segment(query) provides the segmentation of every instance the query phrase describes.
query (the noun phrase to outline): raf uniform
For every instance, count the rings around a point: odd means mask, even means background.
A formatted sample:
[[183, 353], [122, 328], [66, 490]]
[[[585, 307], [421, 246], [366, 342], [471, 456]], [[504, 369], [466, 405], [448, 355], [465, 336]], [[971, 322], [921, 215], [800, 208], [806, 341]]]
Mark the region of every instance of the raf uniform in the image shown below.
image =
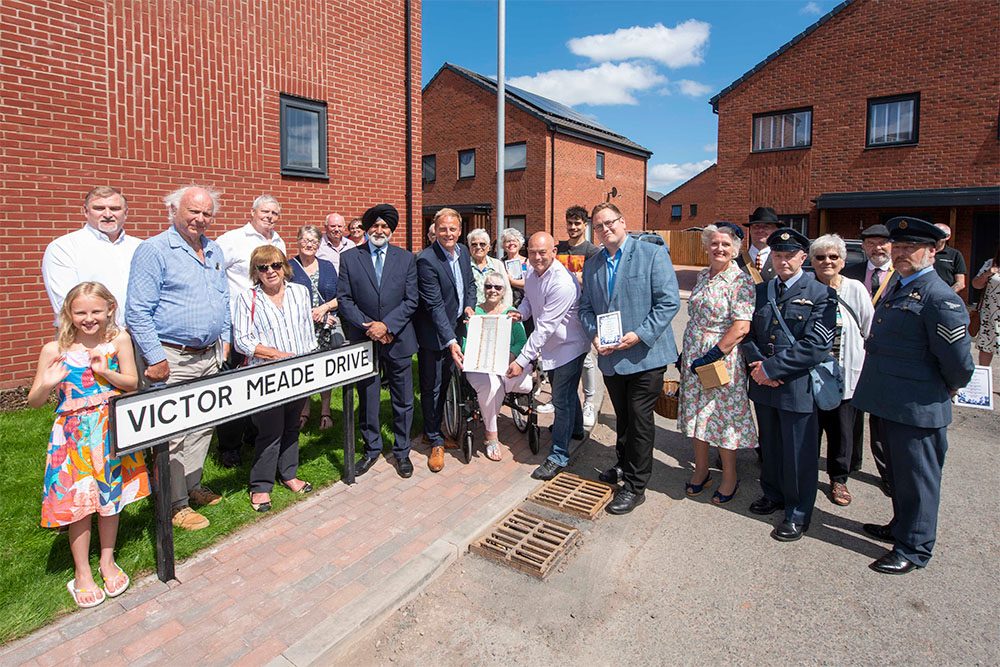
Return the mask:
[[[974, 370], [968, 333], [969, 315], [960, 298], [941, 280], [932, 264], [913, 275], [900, 278], [898, 287], [879, 302], [866, 346], [865, 362], [852, 403], [858, 408], [878, 417], [879, 438], [885, 443], [885, 451], [892, 488], [893, 519], [888, 525], [864, 524], [865, 532], [895, 544], [892, 550], [870, 565], [875, 571], [900, 574], [928, 564], [935, 541], [942, 468], [947, 448], [946, 429], [952, 418], [951, 393], [968, 384]], [[897, 217], [886, 223], [893, 243], [935, 244], [945, 234], [929, 222], [909, 217]]]
[[[818, 419], [809, 370], [828, 357], [836, 327], [837, 293], [801, 270], [784, 283], [778, 278], [756, 285], [756, 306], [749, 333], [740, 345], [748, 364], [761, 360], [763, 370], [770, 380], [779, 380], [783, 383], [776, 387], [763, 386], [750, 379], [749, 397], [755, 404], [763, 456], [761, 478], [763, 497], [751, 505], [750, 510], [757, 514], [768, 514], [784, 508], [785, 520], [771, 535], [780, 541], [798, 540], [809, 525], [817, 491], [818, 465]], [[808, 249], [809, 239], [790, 228], [781, 228], [768, 237], [768, 245], [775, 251], [784, 252]], [[789, 340], [777, 318], [783, 318], [795, 341]], [[769, 287], [773, 283], [776, 309], [769, 303]]]

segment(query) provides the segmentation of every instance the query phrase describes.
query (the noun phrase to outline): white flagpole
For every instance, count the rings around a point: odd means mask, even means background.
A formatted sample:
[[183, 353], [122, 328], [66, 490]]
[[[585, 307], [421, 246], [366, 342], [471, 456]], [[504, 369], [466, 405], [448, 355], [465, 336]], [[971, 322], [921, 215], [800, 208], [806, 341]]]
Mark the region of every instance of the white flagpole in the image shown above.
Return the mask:
[[505, 224], [504, 210], [505, 188], [505, 52], [505, 0], [498, 0], [498, 29], [497, 40], [498, 48], [497, 89], [497, 194], [496, 217], [496, 234], [495, 238], [497, 257], [502, 259], [504, 255], [500, 240]]

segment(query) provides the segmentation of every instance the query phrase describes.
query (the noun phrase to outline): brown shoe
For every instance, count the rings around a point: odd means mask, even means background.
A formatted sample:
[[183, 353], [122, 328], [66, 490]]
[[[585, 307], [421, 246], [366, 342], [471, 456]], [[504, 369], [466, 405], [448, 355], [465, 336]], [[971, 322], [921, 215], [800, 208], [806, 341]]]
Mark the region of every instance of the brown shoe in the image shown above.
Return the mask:
[[172, 518], [172, 522], [174, 526], [187, 530], [199, 530], [207, 527], [211, 524], [207, 518], [186, 506], [173, 511]]
[[444, 465], [444, 447], [438, 446], [432, 448], [429, 459], [428, 466], [431, 472], [438, 472], [442, 470]]
[[209, 506], [218, 504], [222, 500], [221, 496], [212, 492], [205, 487], [194, 489], [188, 493], [189, 502], [196, 505], [203, 506]]
[[458, 449], [459, 445], [457, 442], [446, 437], [444, 437], [443, 440], [445, 449]]
[[851, 495], [847, 489], [846, 484], [837, 482], [832, 483], [831, 496], [834, 503], [840, 506], [846, 506], [850, 504], [852, 500]]

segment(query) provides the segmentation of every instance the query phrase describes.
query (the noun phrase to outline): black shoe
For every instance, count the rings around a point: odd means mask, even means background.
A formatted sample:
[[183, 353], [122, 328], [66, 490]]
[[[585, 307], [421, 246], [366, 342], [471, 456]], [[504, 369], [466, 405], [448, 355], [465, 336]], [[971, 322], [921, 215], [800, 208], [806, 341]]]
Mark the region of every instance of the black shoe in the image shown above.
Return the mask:
[[365, 454], [355, 465], [355, 476], [360, 476], [364, 474], [372, 468], [378, 460], [379, 456], [377, 454], [374, 458], [370, 458]]
[[894, 550], [891, 550], [868, 566], [872, 569], [877, 572], [885, 574], [905, 574], [919, 567]]
[[759, 515], [769, 515], [776, 511], [784, 509], [784, 503], [772, 501], [766, 497], [762, 497], [754, 502], [749, 506], [749, 512]]
[[891, 543], [896, 542], [889, 525], [884, 525], [865, 523], [862, 527], [863, 531], [868, 535], [879, 540]]
[[413, 472], [413, 466], [408, 456], [401, 459], [397, 459], [397, 470], [399, 475], [403, 478], [408, 478], [412, 476]]
[[609, 514], [620, 515], [628, 513], [644, 502], [645, 498], [644, 493], [635, 493], [622, 488], [616, 491], [613, 500], [607, 505], [606, 510]]
[[598, 477], [601, 482], [614, 485], [620, 483], [623, 479], [623, 470], [617, 465], [609, 469], [600, 473]]
[[225, 468], [235, 468], [242, 465], [242, 459], [238, 449], [233, 450], [225, 450], [220, 452], [220, 463]]
[[808, 529], [808, 525], [804, 525], [795, 523], [786, 519], [772, 531], [771, 536], [776, 540], [784, 542], [790, 542], [799, 540]]
[[531, 473], [531, 478], [547, 481], [553, 478], [564, 469], [564, 466], [560, 466], [554, 462], [548, 459], [547, 459]]
[[581, 431], [580, 433], [572, 435], [572, 440], [582, 440], [587, 439], [588, 435], [587, 431]]

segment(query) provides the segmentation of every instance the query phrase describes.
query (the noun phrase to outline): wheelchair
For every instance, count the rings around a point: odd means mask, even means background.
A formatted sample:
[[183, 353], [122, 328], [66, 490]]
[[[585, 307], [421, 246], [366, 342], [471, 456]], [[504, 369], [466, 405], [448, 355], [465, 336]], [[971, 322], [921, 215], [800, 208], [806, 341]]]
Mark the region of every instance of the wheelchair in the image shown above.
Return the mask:
[[[463, 372], [455, 368], [449, 383], [446, 395], [442, 424], [442, 431], [445, 436], [459, 443], [466, 464], [471, 462], [474, 446], [473, 430], [477, 421], [481, 422], [482, 418], [476, 392], [466, 379]], [[511, 409], [515, 426], [520, 433], [527, 433], [529, 447], [532, 454], [538, 454], [540, 447], [540, 435], [534, 403], [534, 397], [539, 381], [533, 365], [531, 390], [527, 394], [507, 393], [502, 404]]]

